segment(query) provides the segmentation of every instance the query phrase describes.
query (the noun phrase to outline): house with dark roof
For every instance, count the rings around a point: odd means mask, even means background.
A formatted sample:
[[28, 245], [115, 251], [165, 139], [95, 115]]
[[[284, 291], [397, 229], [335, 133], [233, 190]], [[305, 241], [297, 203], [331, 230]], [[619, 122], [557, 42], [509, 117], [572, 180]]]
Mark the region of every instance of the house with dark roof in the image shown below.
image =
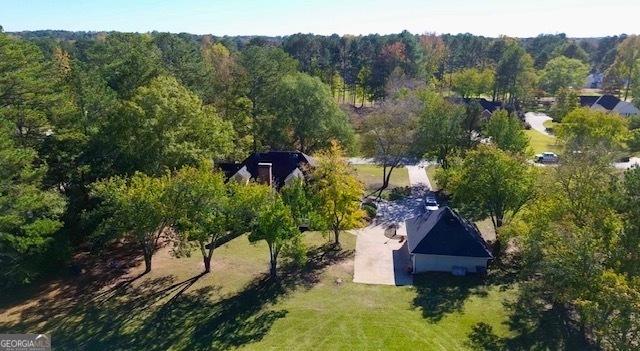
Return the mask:
[[413, 274], [417, 273], [431, 271], [472, 273], [486, 271], [487, 264], [493, 257], [490, 247], [482, 237], [477, 227], [471, 222], [464, 218], [451, 208], [445, 206], [435, 211], [429, 211], [421, 215], [406, 221], [407, 245], [411, 260]]
[[482, 110], [481, 114], [484, 119], [490, 118], [494, 112], [502, 107], [502, 103], [498, 101], [490, 101], [484, 98], [467, 98], [463, 100], [467, 104], [471, 104], [475, 103], [479, 105]]
[[596, 101], [601, 97], [599, 96], [590, 95], [586, 96], [579, 96], [579, 103], [581, 107], [592, 107]]
[[640, 110], [632, 104], [630, 102], [622, 101], [614, 95], [603, 95], [601, 96], [580, 96], [579, 98], [581, 106], [607, 112], [614, 112], [624, 116], [640, 115]]
[[303, 179], [309, 168], [315, 165], [313, 158], [301, 152], [295, 151], [270, 151], [266, 152], [255, 153], [251, 155], [241, 163], [224, 163], [216, 165], [225, 173], [228, 181], [232, 180], [245, 183], [252, 181], [270, 185], [278, 190], [295, 179]]

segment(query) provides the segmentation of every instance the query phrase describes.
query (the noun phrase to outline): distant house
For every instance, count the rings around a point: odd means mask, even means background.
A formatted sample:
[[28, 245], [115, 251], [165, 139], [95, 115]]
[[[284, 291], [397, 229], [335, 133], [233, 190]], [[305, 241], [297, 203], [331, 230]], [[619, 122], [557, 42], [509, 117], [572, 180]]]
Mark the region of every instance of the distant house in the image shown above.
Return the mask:
[[612, 95], [603, 95], [601, 96], [580, 96], [579, 98], [581, 106], [607, 112], [615, 112], [623, 116], [640, 115], [640, 109], [639, 109], [629, 102], [623, 101]]
[[273, 186], [278, 190], [295, 179], [303, 179], [306, 172], [315, 164], [313, 158], [301, 152], [293, 151], [271, 151], [267, 152], [254, 153], [241, 163], [224, 163], [216, 165], [225, 173], [227, 180], [243, 182], [255, 181]]
[[502, 107], [502, 103], [497, 101], [490, 101], [483, 98], [477, 98], [473, 99], [466, 99], [465, 101], [468, 103], [476, 103], [481, 106], [482, 110], [481, 114], [484, 119], [491, 117], [494, 112]]
[[480, 234], [476, 226], [462, 217], [449, 207], [443, 207], [435, 211], [431, 211], [406, 221], [407, 239], [409, 253], [411, 258], [413, 273], [432, 271], [453, 272], [477, 272], [486, 271], [487, 264], [493, 257], [489, 247]]
[[470, 98], [450, 97], [449, 101], [456, 104], [461, 104], [470, 105], [475, 103], [479, 105], [481, 109], [481, 116], [483, 119], [487, 119], [491, 117], [494, 112], [499, 109], [503, 108], [502, 102], [496, 101], [490, 101], [484, 98]]

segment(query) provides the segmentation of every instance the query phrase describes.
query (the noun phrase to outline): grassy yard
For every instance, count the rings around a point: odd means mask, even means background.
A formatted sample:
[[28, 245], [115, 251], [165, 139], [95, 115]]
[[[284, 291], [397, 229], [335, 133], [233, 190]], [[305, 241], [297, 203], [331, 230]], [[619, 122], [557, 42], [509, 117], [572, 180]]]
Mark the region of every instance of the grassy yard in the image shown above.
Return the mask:
[[436, 191], [440, 190], [440, 188], [435, 178], [436, 171], [439, 167], [439, 165], [433, 164], [429, 164], [425, 169], [428, 178], [432, 188], [432, 190]]
[[[358, 177], [365, 185], [368, 191], [372, 191], [378, 188], [382, 185], [382, 177], [383, 171], [382, 167], [375, 165], [353, 165]], [[402, 187], [409, 186], [409, 181], [407, 169], [403, 167], [393, 169], [389, 184], [389, 189], [397, 187]]]
[[414, 287], [377, 286], [352, 283], [354, 235], [342, 234], [342, 250], [334, 250], [327, 246], [328, 239], [317, 233], [308, 233], [304, 235], [310, 259], [304, 268], [282, 267], [279, 283], [275, 284], [265, 279], [268, 266], [267, 247], [263, 244], [251, 245], [244, 235], [221, 247], [214, 255], [213, 273], [200, 277], [201, 265], [199, 253], [187, 258], [173, 258], [165, 248], [155, 256], [153, 272], [133, 280], [142, 268], [140, 260], [127, 259], [136, 265], [127, 274], [107, 268], [105, 261], [114, 260], [113, 255], [102, 258], [84, 274], [82, 279], [61, 278], [19, 293], [2, 296], [0, 307], [0, 332], [52, 332], [55, 348], [62, 350], [108, 350], [140, 349], [151, 350], [268, 349], [297, 350], [320, 349], [334, 350], [375, 349], [468, 350], [468, 337], [477, 323], [486, 322], [499, 337], [512, 337], [507, 325], [508, 313], [503, 303], [511, 301], [517, 289], [511, 285], [499, 285], [473, 277], [456, 278], [449, 275], [429, 275], [418, 278]]
[[[555, 122], [552, 120], [548, 120], [544, 122], [543, 125], [545, 128], [550, 129], [553, 131], [559, 126], [559, 123]], [[555, 133], [551, 132], [549, 133], [553, 134]]]
[[529, 137], [530, 142], [530, 146], [533, 152], [537, 154], [547, 151], [555, 152], [557, 153], [562, 149], [556, 142], [556, 138], [543, 134], [535, 130], [531, 129], [529, 130], [525, 130], [525, 134]]

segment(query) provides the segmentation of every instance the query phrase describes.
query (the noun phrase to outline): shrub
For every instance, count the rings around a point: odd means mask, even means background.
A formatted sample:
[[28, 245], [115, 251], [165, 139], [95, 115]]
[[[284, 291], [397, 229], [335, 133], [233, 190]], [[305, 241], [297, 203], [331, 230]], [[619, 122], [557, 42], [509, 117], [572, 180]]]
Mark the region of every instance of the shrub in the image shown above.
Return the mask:
[[389, 200], [394, 201], [399, 200], [405, 197], [410, 195], [411, 191], [411, 187], [399, 187], [391, 189], [391, 190], [388, 197]]
[[375, 218], [377, 214], [377, 207], [374, 203], [370, 202], [369, 202], [362, 204], [362, 208], [366, 213], [368, 218], [371, 219]]

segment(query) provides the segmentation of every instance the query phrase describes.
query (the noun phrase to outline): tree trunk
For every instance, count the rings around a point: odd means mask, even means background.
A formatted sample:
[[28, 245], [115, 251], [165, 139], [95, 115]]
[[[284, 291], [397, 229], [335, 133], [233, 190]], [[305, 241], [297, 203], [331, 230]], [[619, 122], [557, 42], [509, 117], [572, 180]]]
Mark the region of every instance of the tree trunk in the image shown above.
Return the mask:
[[274, 250], [272, 244], [269, 244], [270, 262], [270, 278], [272, 279], [276, 279], [277, 277], [277, 254]]
[[150, 272], [152, 267], [152, 252], [146, 246], [143, 250], [143, 254], [145, 263], [145, 270], [144, 272], [145, 274]]
[[624, 101], [628, 100], [627, 99], [629, 90], [630, 90], [631, 77], [630, 74], [627, 78], [626, 87], [625, 86]]
[[341, 246], [340, 245], [339, 239], [340, 231], [338, 226], [334, 226], [334, 245], [337, 247]]
[[211, 269], [211, 257], [205, 257], [203, 258], [204, 268], [204, 273], [206, 274], [210, 273]]

